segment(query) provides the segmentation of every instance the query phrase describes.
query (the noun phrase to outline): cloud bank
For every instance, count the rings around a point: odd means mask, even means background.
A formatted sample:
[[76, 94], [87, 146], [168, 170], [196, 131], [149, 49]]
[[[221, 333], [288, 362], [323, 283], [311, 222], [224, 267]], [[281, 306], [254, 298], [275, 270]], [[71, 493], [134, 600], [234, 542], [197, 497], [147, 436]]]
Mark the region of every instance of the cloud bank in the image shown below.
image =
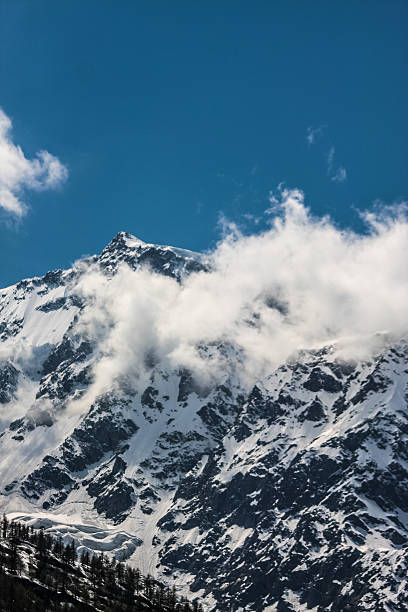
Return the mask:
[[89, 303], [79, 322], [81, 329], [99, 346], [93, 393], [97, 394], [112, 387], [116, 380], [127, 376], [135, 384], [145, 384], [153, 364], [168, 370], [188, 368], [205, 384], [220, 381], [228, 375], [237, 375], [243, 384], [253, 384], [298, 351], [335, 343], [341, 357], [367, 358], [380, 331], [398, 338], [404, 336], [408, 329], [408, 223], [403, 213], [390, 212], [381, 216], [367, 215], [367, 233], [363, 235], [338, 229], [328, 218], [314, 218], [305, 205], [303, 193], [298, 190], [284, 190], [271, 199], [270, 229], [259, 234], [244, 236], [232, 225], [229, 233], [208, 256], [209, 272], [200, 271], [185, 277], [181, 283], [146, 269], [132, 270], [125, 265], [110, 279], [96, 268], [89, 269], [76, 288]]
[[65, 181], [68, 175], [68, 170], [56, 157], [43, 150], [38, 152], [35, 158], [31, 160], [26, 157], [20, 147], [14, 143], [11, 137], [12, 122], [0, 107], [0, 208], [18, 217], [22, 217], [27, 212], [27, 207], [22, 198], [24, 191], [29, 190], [41, 191], [55, 188]]

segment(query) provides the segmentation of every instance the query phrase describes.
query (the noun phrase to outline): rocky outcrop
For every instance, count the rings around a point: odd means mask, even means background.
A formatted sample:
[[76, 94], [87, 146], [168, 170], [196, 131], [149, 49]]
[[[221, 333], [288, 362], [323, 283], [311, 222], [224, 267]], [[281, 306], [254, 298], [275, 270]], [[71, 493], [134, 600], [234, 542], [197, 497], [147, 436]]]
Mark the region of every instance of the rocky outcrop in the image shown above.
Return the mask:
[[19, 371], [11, 363], [8, 362], [4, 363], [0, 363], [0, 404], [4, 404], [10, 402], [14, 397], [17, 389], [19, 377]]

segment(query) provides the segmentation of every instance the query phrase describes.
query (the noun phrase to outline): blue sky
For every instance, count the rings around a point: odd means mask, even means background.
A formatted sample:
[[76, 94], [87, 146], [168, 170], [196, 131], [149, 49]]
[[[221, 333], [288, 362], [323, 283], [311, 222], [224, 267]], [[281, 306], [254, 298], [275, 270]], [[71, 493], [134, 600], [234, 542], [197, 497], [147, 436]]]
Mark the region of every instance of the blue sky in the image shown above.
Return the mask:
[[404, 0], [332, 1], [189, 2], [77, 0], [71, 2], [0, 0], [0, 106], [14, 124], [9, 136], [29, 159], [45, 149], [68, 169], [68, 177], [55, 189], [29, 188], [18, 195], [28, 208], [24, 216], [0, 210], [0, 286], [5, 286], [24, 277], [45, 273], [49, 269], [66, 266], [82, 255], [99, 251], [120, 230], [127, 230], [144, 240], [200, 250], [213, 246], [220, 235], [218, 220], [222, 214], [251, 231], [261, 231], [265, 220], [253, 223], [268, 206], [268, 194], [280, 183], [303, 189], [312, 212], [331, 215], [339, 225], [362, 229], [356, 210], [370, 208], [375, 200], [388, 203], [408, 198], [407, 177], [407, 43], [408, 3]]

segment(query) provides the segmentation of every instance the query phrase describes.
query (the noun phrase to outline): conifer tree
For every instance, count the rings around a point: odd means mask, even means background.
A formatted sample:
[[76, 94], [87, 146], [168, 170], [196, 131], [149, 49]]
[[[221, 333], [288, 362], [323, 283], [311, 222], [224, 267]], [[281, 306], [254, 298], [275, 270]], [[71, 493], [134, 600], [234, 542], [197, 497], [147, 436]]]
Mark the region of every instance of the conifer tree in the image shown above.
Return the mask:
[[2, 523], [2, 537], [5, 539], [7, 537], [9, 522], [5, 514], [3, 514]]

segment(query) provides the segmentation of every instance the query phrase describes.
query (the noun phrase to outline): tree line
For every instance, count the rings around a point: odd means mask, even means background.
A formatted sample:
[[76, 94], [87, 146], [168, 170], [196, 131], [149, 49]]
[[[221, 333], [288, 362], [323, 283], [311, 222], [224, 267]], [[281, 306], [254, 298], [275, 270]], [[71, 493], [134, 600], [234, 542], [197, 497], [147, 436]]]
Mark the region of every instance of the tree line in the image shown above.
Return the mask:
[[85, 548], [79, 556], [74, 540], [70, 539], [68, 543], [45, 532], [43, 528], [36, 529], [21, 522], [9, 521], [4, 514], [0, 524], [0, 610], [6, 612], [52, 612], [56, 611], [85, 612], [93, 610], [104, 612], [204, 612], [198, 601], [191, 602], [177, 596], [176, 588], [165, 586], [149, 575], [144, 575], [137, 569], [109, 557], [103, 553], [90, 553]]

